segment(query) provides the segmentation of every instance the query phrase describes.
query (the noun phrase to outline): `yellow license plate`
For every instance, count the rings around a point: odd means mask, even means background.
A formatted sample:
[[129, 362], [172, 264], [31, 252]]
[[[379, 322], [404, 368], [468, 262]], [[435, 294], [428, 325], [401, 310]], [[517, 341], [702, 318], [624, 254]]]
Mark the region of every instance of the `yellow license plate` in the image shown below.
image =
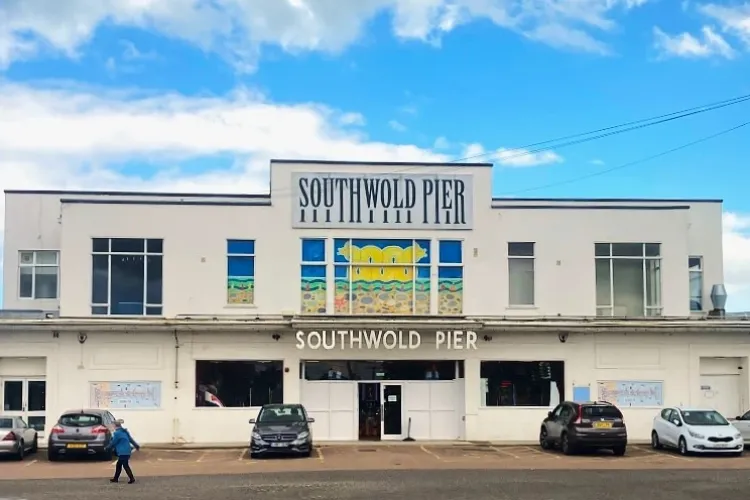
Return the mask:
[[613, 427], [611, 422], [594, 422], [593, 425], [594, 428], [604, 429], [608, 429]]
[[66, 448], [73, 449], [86, 449], [88, 445], [84, 444], [80, 444], [74, 443], [76, 444], [68, 444], [67, 443]]

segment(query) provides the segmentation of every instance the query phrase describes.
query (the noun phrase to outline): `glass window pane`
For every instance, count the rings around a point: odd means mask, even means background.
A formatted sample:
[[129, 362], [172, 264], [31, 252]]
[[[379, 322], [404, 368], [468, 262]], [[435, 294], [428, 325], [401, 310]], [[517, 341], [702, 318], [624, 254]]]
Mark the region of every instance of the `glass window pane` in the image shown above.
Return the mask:
[[149, 255], [147, 258], [147, 264], [146, 268], [147, 276], [147, 287], [146, 300], [147, 304], [157, 305], [162, 304], [163, 272], [162, 263], [164, 258], [160, 255]]
[[58, 266], [35, 267], [35, 291], [34, 289], [35, 298], [40, 299], [53, 299], [57, 297], [58, 285]]
[[508, 255], [511, 257], [534, 257], [534, 243], [530, 242], [508, 242]]
[[30, 380], [27, 387], [28, 395], [28, 411], [45, 411], [46, 407], [46, 382], [39, 380]]
[[255, 244], [254, 240], [227, 240], [227, 254], [236, 255], [254, 255]]
[[643, 317], [645, 313], [644, 308], [644, 291], [643, 268], [643, 260], [639, 259], [612, 259], [613, 273], [614, 303], [614, 316]]
[[611, 291], [610, 268], [611, 259], [597, 259], [595, 264], [596, 268], [596, 302], [597, 306], [611, 306]]
[[493, 407], [502, 406], [526, 406], [553, 407], [565, 400], [564, 362], [560, 361], [480, 361], [480, 379], [486, 379], [486, 384], [482, 384], [483, 400], [480, 405]]
[[34, 252], [28, 251], [24, 252], [20, 252], [19, 257], [19, 263], [23, 265], [32, 265], [34, 262]]
[[92, 306], [91, 310], [91, 314], [94, 315], [107, 315], [108, 313], [108, 306]]
[[657, 243], [648, 243], [646, 244], [645, 245], [645, 255], [648, 257], [659, 257], [660, 255], [660, 249], [661, 245]]
[[235, 277], [254, 277], [254, 257], [245, 257], [231, 256], [227, 258], [228, 266], [228, 276]]
[[646, 271], [646, 307], [654, 307], [661, 306], [661, 259], [648, 259], [645, 261]]
[[509, 259], [509, 305], [534, 305], [534, 259], [524, 258], [519, 259]]
[[109, 252], [109, 239], [105, 238], [92, 238], [92, 251], [97, 253], [104, 252]]
[[342, 263], [351, 262], [351, 257], [352, 247], [349, 239], [334, 239], [334, 261]]
[[93, 263], [92, 276], [92, 304], [106, 304], [109, 302], [108, 265], [109, 255], [93, 255], [92, 258]]
[[596, 243], [595, 246], [595, 255], [598, 256], [610, 256], [610, 244], [608, 243]]
[[447, 266], [438, 268], [438, 279], [459, 279], [463, 277], [463, 268], [458, 266], [452, 266], [450, 267]]
[[145, 239], [123, 238], [111, 238], [111, 252], [124, 253], [145, 253]]
[[3, 387], [3, 411], [22, 411], [23, 406], [22, 403], [23, 383], [19, 380], [6, 381], [5, 380]]
[[703, 273], [699, 272], [690, 272], [690, 311], [703, 311]]
[[613, 311], [611, 307], [607, 306], [608, 307], [597, 307], [597, 316], [611, 316], [613, 315]]
[[33, 274], [34, 268], [30, 266], [19, 267], [20, 276], [19, 281], [19, 298], [33, 298]]
[[644, 245], [641, 243], [612, 243], [612, 256], [633, 257], [640, 257], [644, 256]]
[[163, 253], [163, 239], [147, 239], [147, 252], [150, 253], [159, 253], [157, 254]]
[[326, 278], [326, 267], [323, 265], [302, 265], [301, 274], [303, 278]]
[[145, 285], [144, 266], [144, 255], [111, 255], [111, 287], [110, 314], [117, 315], [143, 315]]
[[146, 310], [146, 315], [153, 316], [161, 316], [163, 308], [161, 307], [147, 307]]
[[325, 239], [302, 239], [302, 254], [301, 258], [302, 262], [325, 262]]
[[[415, 247], [416, 257], [415, 262], [419, 264], [429, 264], [431, 261], [431, 240], [415, 240]], [[424, 249], [424, 252], [420, 251]]]
[[439, 262], [442, 264], [462, 264], [462, 241], [454, 240], [441, 240], [439, 243]]
[[45, 265], [57, 265], [58, 252], [56, 251], [36, 251], [36, 264]]
[[702, 267], [702, 265], [701, 267], [702, 261], [701, 257], [689, 257], [689, 270], [692, 271], [700, 271]]

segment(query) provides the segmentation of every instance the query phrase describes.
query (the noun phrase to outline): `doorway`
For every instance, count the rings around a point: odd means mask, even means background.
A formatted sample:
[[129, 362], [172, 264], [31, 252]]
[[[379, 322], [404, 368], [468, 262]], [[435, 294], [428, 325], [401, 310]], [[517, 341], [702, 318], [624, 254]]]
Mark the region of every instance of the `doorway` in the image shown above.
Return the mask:
[[0, 386], [2, 393], [3, 415], [20, 417], [32, 428], [38, 431], [40, 438], [44, 438], [44, 432], [46, 420], [46, 380], [37, 378], [2, 378]]
[[403, 403], [402, 399], [403, 393], [403, 385], [400, 383], [381, 383], [381, 398], [383, 410], [381, 437], [384, 440], [398, 440], [402, 439], [404, 435], [403, 414]]
[[381, 390], [380, 383], [371, 383], [366, 382], [358, 384], [359, 418], [359, 425], [358, 436], [359, 440], [374, 440], [376, 441], [381, 439], [381, 417], [382, 413], [381, 400]]

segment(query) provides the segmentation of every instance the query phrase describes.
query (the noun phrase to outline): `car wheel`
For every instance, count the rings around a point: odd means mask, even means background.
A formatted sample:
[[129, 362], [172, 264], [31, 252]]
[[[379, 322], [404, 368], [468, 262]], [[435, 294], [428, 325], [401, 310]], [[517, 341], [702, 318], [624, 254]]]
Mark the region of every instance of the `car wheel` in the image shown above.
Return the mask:
[[684, 456], [688, 455], [688, 451], [686, 441], [684, 437], [680, 437], [678, 444], [678, 450], [680, 454]]
[[564, 433], [561, 438], [561, 446], [562, 452], [566, 455], [570, 455], [574, 454], [574, 450], [572, 446], [569, 441], [568, 434]]
[[17, 454], [15, 455], [15, 459], [21, 462], [24, 458], [25, 452], [25, 444], [22, 440], [19, 444], [19, 448]]
[[49, 447], [47, 451], [47, 458], [49, 462], [54, 462], [59, 460], [59, 455], [55, 452], [53, 451], [51, 447]]
[[32, 445], [31, 450], [30, 448], [30, 453], [36, 453], [38, 450], [38, 437], [39, 436], [35, 435]]
[[547, 450], [551, 448], [550, 441], [549, 443], [547, 429], [543, 426], [540, 431], [539, 440], [540, 447], [545, 450]]
[[617, 446], [619, 447], [614, 447], [613, 450], [612, 450], [615, 456], [624, 456], [626, 452], [626, 446]]
[[653, 449], [657, 450], [662, 448], [662, 444], [660, 442], [658, 435], [656, 431], [652, 431], [651, 438], [651, 444]]

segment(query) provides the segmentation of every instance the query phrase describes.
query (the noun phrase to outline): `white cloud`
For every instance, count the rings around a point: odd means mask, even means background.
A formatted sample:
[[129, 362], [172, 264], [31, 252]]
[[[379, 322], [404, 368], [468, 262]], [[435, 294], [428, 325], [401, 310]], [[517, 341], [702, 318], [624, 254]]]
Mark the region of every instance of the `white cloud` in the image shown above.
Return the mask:
[[442, 35], [461, 25], [477, 19], [485, 19], [500, 27], [509, 29], [551, 46], [600, 53], [608, 52], [607, 46], [591, 33], [614, 31], [614, 16], [643, 5], [647, 0], [363, 0], [350, 1], [328, 0], [142, 0], [70, 0], [55, 2], [48, 0], [3, 0], [0, 4], [0, 68], [18, 60], [28, 59], [45, 50], [52, 50], [73, 58], [90, 41], [98, 28], [105, 23], [148, 30], [193, 44], [203, 50], [218, 53], [244, 71], [254, 70], [263, 45], [276, 45], [289, 52], [312, 51], [339, 52], [358, 40], [367, 24], [377, 15], [386, 12], [392, 13], [392, 30], [398, 38], [438, 43]]
[[394, 130], [398, 132], [404, 132], [408, 129], [405, 125], [400, 122], [396, 120], [390, 120], [388, 123], [389, 127]]
[[599, 159], [591, 159], [589, 163], [593, 165], [600, 166], [606, 165], [605, 164], [605, 162], [603, 160]]
[[480, 161], [492, 161], [500, 165], [510, 167], [528, 167], [559, 163], [565, 160], [556, 153], [552, 151], [530, 152], [524, 149], [516, 149], [502, 148], [488, 151], [480, 143], [472, 143], [465, 146], [461, 156], [469, 161], [473, 160]]
[[750, 311], [750, 215], [732, 213], [724, 213], [723, 222], [723, 238], [725, 283], [727, 287], [728, 294], [727, 309], [733, 311]]
[[750, 2], [731, 6], [725, 5], [707, 4], [700, 6], [698, 9], [701, 13], [720, 23], [723, 31], [724, 31], [740, 38], [746, 45], [750, 46]]
[[433, 144], [433, 148], [437, 150], [443, 150], [451, 148], [451, 144], [446, 137], [441, 136], [437, 138], [436, 138]]
[[669, 35], [657, 27], [654, 28], [654, 45], [661, 56], [666, 57], [699, 58], [707, 58], [716, 56], [728, 59], [732, 59], [736, 56], [736, 52], [726, 40], [709, 26], [704, 26], [701, 31], [701, 39], [689, 33], [685, 32], [675, 35]]

